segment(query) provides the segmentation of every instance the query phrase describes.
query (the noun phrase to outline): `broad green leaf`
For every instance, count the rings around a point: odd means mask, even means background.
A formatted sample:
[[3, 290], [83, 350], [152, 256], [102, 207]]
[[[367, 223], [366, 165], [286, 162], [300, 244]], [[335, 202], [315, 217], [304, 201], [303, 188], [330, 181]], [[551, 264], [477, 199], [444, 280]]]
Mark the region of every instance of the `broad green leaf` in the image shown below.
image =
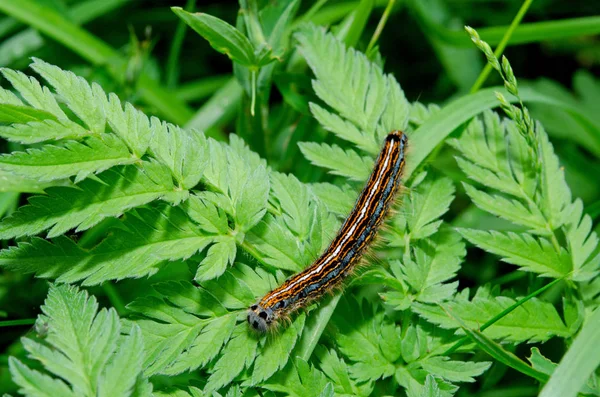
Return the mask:
[[321, 371], [332, 381], [332, 384], [337, 395], [346, 396], [368, 396], [372, 393], [374, 384], [373, 382], [369, 382], [360, 384], [350, 377], [350, 369], [341, 357], [338, 356], [335, 350], [330, 350], [324, 349], [322, 350], [317, 350], [316, 353], [319, 358], [320, 366]]
[[254, 48], [251, 42], [239, 31], [235, 27], [220, 19], [210, 15], [202, 13], [190, 13], [178, 7], [172, 7], [171, 10], [187, 24], [208, 41], [215, 50], [226, 55], [235, 62], [247, 67], [257, 67], [257, 61], [254, 54]]
[[459, 228], [458, 232], [467, 240], [478, 247], [494, 254], [501, 256], [503, 261], [519, 266], [525, 271], [537, 273], [545, 277], [559, 278], [568, 275], [572, 270], [572, 265], [569, 257], [566, 251], [562, 247], [558, 253], [552, 245], [547, 239], [543, 238], [536, 239], [532, 235], [524, 233], [485, 231]]
[[75, 182], [83, 180], [91, 174], [100, 172], [116, 165], [130, 164], [140, 160], [133, 156], [119, 138], [111, 134], [106, 134], [99, 137], [90, 137], [83, 142], [69, 141], [62, 146], [46, 145], [39, 149], [29, 149], [25, 152], [15, 152], [0, 156], [0, 170], [14, 173], [43, 181], [50, 181], [75, 176]]
[[30, 197], [28, 205], [20, 207], [15, 213], [0, 222], [0, 239], [7, 239], [20, 236], [36, 234], [51, 227], [48, 233], [49, 238], [58, 236], [73, 228], [77, 227], [76, 231], [86, 230], [99, 222], [106, 217], [117, 217], [130, 209], [164, 197], [176, 199], [172, 178], [166, 167], [154, 162], [147, 162], [139, 166], [115, 167], [100, 174], [97, 179], [88, 179], [73, 187], [53, 187], [46, 190], [47, 195]]
[[310, 192], [308, 187], [292, 175], [287, 175], [279, 173], [271, 173], [271, 185], [272, 193], [282, 210], [282, 214], [285, 223], [292, 232], [301, 239], [306, 239], [310, 232], [311, 222], [311, 217], [306, 215], [313, 209], [310, 206]]
[[325, 183], [318, 183], [310, 185], [310, 187], [313, 192], [322, 203], [324, 203], [328, 210], [335, 213], [336, 215], [345, 217], [350, 213], [358, 196], [358, 192], [346, 184], [343, 189], [333, 184]]
[[223, 235], [228, 233], [228, 228], [227, 217], [222, 209], [207, 199], [203, 199], [198, 195], [192, 194], [188, 200], [183, 205], [183, 207], [190, 218], [199, 224], [202, 229], [209, 233], [219, 234]]

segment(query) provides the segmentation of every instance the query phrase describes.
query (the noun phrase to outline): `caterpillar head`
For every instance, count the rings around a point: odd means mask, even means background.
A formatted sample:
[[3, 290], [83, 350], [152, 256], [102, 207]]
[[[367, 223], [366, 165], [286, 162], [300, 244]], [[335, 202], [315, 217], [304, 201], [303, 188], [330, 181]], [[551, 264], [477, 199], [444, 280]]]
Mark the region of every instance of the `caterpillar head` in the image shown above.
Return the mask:
[[250, 326], [255, 330], [262, 333], [266, 332], [271, 326], [274, 320], [274, 314], [272, 308], [264, 308], [259, 304], [255, 304], [248, 309], [247, 320]]

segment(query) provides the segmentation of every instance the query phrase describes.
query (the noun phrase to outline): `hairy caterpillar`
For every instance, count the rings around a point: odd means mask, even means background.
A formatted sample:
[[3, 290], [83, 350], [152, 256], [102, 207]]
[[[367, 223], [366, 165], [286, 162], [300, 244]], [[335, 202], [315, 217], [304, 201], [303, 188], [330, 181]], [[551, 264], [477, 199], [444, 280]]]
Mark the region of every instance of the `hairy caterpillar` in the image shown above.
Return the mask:
[[294, 311], [319, 298], [334, 287], [339, 285], [358, 263], [368, 244], [372, 240], [388, 211], [400, 184], [401, 175], [404, 167], [407, 141], [406, 135], [400, 131], [393, 131], [388, 135], [370, 176], [353, 209], [327, 250], [309, 267], [288, 279], [280, 286], [267, 294], [257, 303], [248, 309], [247, 320], [251, 327], [260, 332], [265, 332], [276, 324], [278, 319], [284, 318]]

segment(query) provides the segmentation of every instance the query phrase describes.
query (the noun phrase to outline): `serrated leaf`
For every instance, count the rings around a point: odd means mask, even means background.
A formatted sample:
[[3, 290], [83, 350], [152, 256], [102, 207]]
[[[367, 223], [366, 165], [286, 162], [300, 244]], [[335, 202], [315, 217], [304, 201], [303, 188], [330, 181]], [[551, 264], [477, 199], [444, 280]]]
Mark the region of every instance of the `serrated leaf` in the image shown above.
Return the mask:
[[56, 237], [75, 227], [80, 231], [90, 228], [106, 217], [118, 217], [129, 209], [134, 208], [174, 193], [174, 188], [170, 174], [163, 166], [157, 163], [143, 163], [141, 167], [129, 166], [110, 169], [99, 175], [97, 179], [88, 179], [73, 187], [60, 187], [48, 188], [45, 196], [35, 196], [29, 199], [29, 205], [23, 206], [10, 216], [0, 221], [0, 239], [5, 239], [38, 233], [49, 228], [48, 238]]
[[297, 271], [303, 268], [303, 264], [297, 260], [302, 256], [298, 254], [299, 244], [297, 240], [287, 228], [282, 218], [275, 218], [268, 214], [259, 224], [246, 234], [245, 243], [249, 244], [260, 252], [262, 261], [276, 268], [286, 270]]
[[149, 146], [152, 135], [148, 117], [143, 113], [135, 108], [129, 103], [125, 103], [125, 109], [123, 110], [121, 102], [115, 94], [112, 93], [107, 96], [103, 96], [104, 101], [104, 107], [108, 123], [113, 131], [120, 136], [135, 155], [140, 158], [145, 154]]
[[317, 183], [309, 185], [313, 192], [322, 203], [326, 206], [328, 210], [340, 216], [347, 216], [351, 211], [358, 196], [358, 192], [347, 185], [343, 188], [327, 183]]
[[255, 385], [268, 379], [279, 370], [283, 369], [290, 357], [290, 355], [304, 327], [305, 319], [305, 315], [301, 314], [279, 335], [275, 338], [268, 339], [265, 345], [261, 350], [255, 361], [250, 383]]
[[345, 176], [351, 179], [359, 181], [365, 181], [369, 176], [373, 167], [373, 162], [372, 158], [362, 157], [352, 150], [345, 150], [336, 145], [320, 144], [312, 142], [300, 142], [299, 146], [302, 153], [312, 164], [331, 170], [331, 174]]
[[306, 216], [311, 210], [309, 207], [310, 201], [310, 195], [308, 187], [292, 175], [287, 175], [279, 173], [271, 173], [271, 189], [283, 212], [284, 222], [295, 235], [302, 239], [308, 238], [311, 226], [310, 217]]
[[491, 195], [475, 188], [470, 185], [463, 183], [465, 190], [475, 205], [485, 211], [500, 217], [516, 224], [524, 226], [530, 229], [532, 233], [543, 234], [547, 234], [547, 222], [543, 215], [536, 206], [532, 206], [527, 207], [520, 202], [514, 199], [511, 200], [500, 195]]
[[182, 206], [191, 219], [198, 223], [206, 232], [217, 234], [227, 234], [228, 229], [227, 217], [222, 209], [207, 199], [203, 199], [200, 195], [193, 194]]
[[56, 119], [53, 115], [47, 112], [26, 106], [7, 104], [0, 104], [0, 122], [7, 123], [27, 123], [35, 121], [50, 120]]
[[205, 387], [206, 391], [216, 390], [228, 384], [245, 368], [249, 367], [255, 359], [258, 339], [252, 337], [248, 328], [247, 324], [243, 323], [236, 326], [232, 334], [231, 339], [223, 350], [223, 353], [216, 363]]
[[343, 359], [338, 356], [335, 350], [323, 350], [317, 351], [317, 355], [319, 358], [321, 371], [332, 381], [332, 384], [337, 395], [346, 396], [369, 396], [373, 390], [374, 383], [370, 382], [359, 384], [350, 377], [349, 368], [346, 364]]
[[265, 389], [277, 392], [286, 393], [293, 397], [330, 397], [333, 392], [333, 388], [331, 387], [323, 373], [319, 371], [300, 358], [298, 358], [289, 364], [275, 376], [270, 379], [268, 383], [262, 385]]
[[0, 251], [0, 265], [26, 273], [35, 272], [40, 278], [56, 277], [58, 282], [71, 282], [82, 280], [84, 285], [94, 285], [110, 279], [119, 279], [144, 276], [156, 272], [159, 265], [164, 261], [186, 259], [207, 246], [213, 239], [203, 234], [181, 209], [162, 204], [158, 209], [141, 209], [129, 212], [122, 224], [123, 228], [115, 229], [111, 235], [91, 250], [83, 249], [66, 237], [59, 237], [51, 242], [36, 238], [32, 239], [31, 243], [22, 243], [15, 247]]
[[65, 71], [55, 66], [33, 57], [33, 63], [31, 67], [53, 86], [58, 94], [64, 99], [67, 105], [87, 126], [94, 134], [102, 134], [105, 130], [106, 120], [103, 105], [106, 95], [100, 86], [95, 83], [90, 84], [84, 79], [69, 71]]
[[511, 232], [506, 233], [493, 231], [483, 231], [471, 229], [466, 229], [458, 228], [458, 232], [467, 240], [478, 247], [494, 254], [501, 256], [503, 261], [516, 265], [521, 266], [522, 270], [537, 273], [542, 276], [549, 277], [558, 278], [566, 276], [572, 271], [572, 265], [569, 257], [566, 251], [561, 248], [559, 254], [547, 239], [543, 238], [536, 239], [531, 235], [524, 233], [519, 234]]
[[[28, 76], [21, 72], [5, 68], [3, 67], [1, 71], [4, 77], [10, 81], [12, 85], [31, 106], [35, 108], [46, 112], [54, 116], [52, 118], [64, 119], [68, 118], [58, 104], [54, 96], [47, 87], [42, 87], [37, 79]], [[15, 105], [19, 105], [19, 103], [13, 103]]]
[[30, 144], [53, 140], [71, 139], [75, 140], [83, 138], [90, 135], [90, 132], [79, 125], [67, 119], [56, 121], [48, 118], [47, 120], [30, 122], [26, 124], [14, 124], [10, 126], [0, 126], [0, 136], [8, 140], [25, 144]]
[[215, 239], [216, 243], [209, 248], [205, 259], [200, 263], [194, 278], [195, 281], [200, 282], [216, 278], [220, 276], [224, 273], [228, 266], [232, 264], [235, 259], [237, 250], [234, 237], [229, 236], [223, 236]]
[[185, 131], [173, 125], [162, 122], [156, 118], [152, 118], [151, 123], [152, 139], [151, 137], [150, 147], [152, 154], [161, 162], [169, 167], [180, 186], [185, 189], [191, 189], [197, 185], [200, 180], [208, 162], [207, 142], [204, 134], [196, 131]]
[[311, 25], [307, 25], [295, 35], [300, 43], [301, 51], [316, 77], [313, 87], [318, 96], [334, 109], [344, 118], [356, 125], [359, 129], [371, 134], [377, 131], [376, 143], [392, 130], [404, 130], [407, 124], [409, 106], [400, 87], [392, 77], [384, 74], [378, 66], [370, 62], [365, 55], [347, 47], [332, 34], [326, 33], [322, 28]]
[[484, 372], [491, 366], [492, 362], [475, 362], [453, 361], [446, 357], [436, 356], [438, 357], [431, 357], [420, 361], [423, 368], [429, 373], [443, 378], [451, 382], [475, 382], [474, 377], [481, 375]]
[[140, 160], [131, 155], [128, 149], [119, 138], [111, 134], [107, 134], [99, 137], [90, 137], [83, 142], [69, 141], [62, 146], [46, 145], [39, 149], [29, 149], [25, 152], [13, 152], [12, 154], [0, 156], [0, 170], [14, 173], [43, 181], [48, 181], [75, 176], [75, 182], [83, 180], [91, 174], [100, 172], [116, 165], [130, 164]]
[[136, 326], [128, 336], [121, 336], [121, 329], [118, 317], [114, 309], [97, 311], [98, 305], [94, 297], [89, 297], [87, 292], [69, 286], [51, 286], [45, 305], [41, 307], [44, 314], [40, 318], [47, 326], [48, 331], [45, 340], [47, 344], [43, 344], [24, 338], [23, 343], [31, 358], [40, 361], [48, 372], [59, 377], [69, 384], [31, 370], [16, 360], [11, 362], [11, 371], [16, 382], [30, 395], [46, 396], [56, 392], [66, 396], [111, 396], [110, 390], [115, 390], [121, 395], [130, 395], [136, 379], [140, 375], [143, 352], [139, 331]]
[[433, 179], [427, 178], [415, 189], [406, 197], [404, 206], [402, 211], [405, 215], [408, 228], [411, 240], [418, 240], [429, 236], [436, 232], [440, 225], [441, 221], [437, 221], [442, 215], [448, 211], [450, 204], [454, 198], [454, 186], [449, 178], [444, 178]]
[[598, 244], [599, 240], [597, 234], [592, 229], [592, 220], [588, 214], [583, 214], [583, 203], [578, 199], [565, 208], [564, 213], [566, 234], [565, 234], [575, 273], [574, 278], [578, 280], [586, 280], [597, 276], [597, 269], [600, 265], [600, 253], [598, 253]]
[[[553, 336], [560, 336], [565, 337], [569, 335], [569, 331], [553, 306], [549, 303], [533, 298], [500, 319], [483, 332], [490, 338], [505, 340], [511, 342], [544, 341]], [[475, 297], [470, 302], [465, 298], [458, 297], [443, 304], [445, 308], [470, 328], [476, 329], [515, 303], [514, 299], [503, 296], [490, 296], [480, 289]], [[461, 326], [454, 318], [449, 316], [442, 308], [418, 303], [413, 304], [413, 310], [425, 319], [446, 329], [457, 329]]]
[[[356, 304], [351, 302], [347, 305], [340, 304], [336, 310], [335, 323], [340, 329], [340, 333], [337, 337], [338, 345], [341, 352], [353, 362], [350, 371], [353, 378], [359, 382], [372, 381], [390, 376], [395, 372], [393, 363], [400, 355], [400, 330], [395, 325], [384, 320], [384, 312], [379, 312], [373, 316], [370, 310], [363, 310]], [[357, 313], [361, 313], [361, 317], [357, 318]]]

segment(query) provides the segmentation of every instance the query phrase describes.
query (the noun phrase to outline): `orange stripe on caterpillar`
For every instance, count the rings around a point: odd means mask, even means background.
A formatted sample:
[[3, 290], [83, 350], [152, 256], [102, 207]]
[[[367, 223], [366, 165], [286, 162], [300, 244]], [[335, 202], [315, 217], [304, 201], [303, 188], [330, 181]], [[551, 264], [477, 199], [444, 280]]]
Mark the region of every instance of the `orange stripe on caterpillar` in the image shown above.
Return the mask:
[[387, 137], [370, 176], [353, 209], [327, 250], [309, 267], [288, 279], [280, 286], [267, 294], [248, 310], [247, 319], [251, 327], [260, 332], [264, 332], [270, 329], [281, 319], [310, 302], [318, 299], [342, 282], [358, 263], [368, 245], [372, 240], [383, 220], [388, 213], [395, 194], [399, 189], [401, 176], [404, 168], [407, 139], [406, 135], [400, 131], [393, 131]]

